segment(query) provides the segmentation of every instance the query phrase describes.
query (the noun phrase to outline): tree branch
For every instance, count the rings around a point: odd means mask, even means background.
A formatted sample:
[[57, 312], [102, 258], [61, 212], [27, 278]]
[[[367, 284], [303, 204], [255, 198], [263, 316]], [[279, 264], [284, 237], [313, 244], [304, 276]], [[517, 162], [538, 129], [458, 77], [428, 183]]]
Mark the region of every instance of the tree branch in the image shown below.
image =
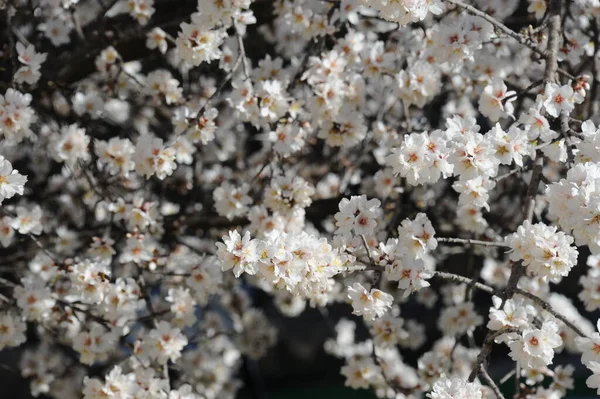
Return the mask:
[[443, 279], [453, 281], [458, 283], [462, 283], [471, 285], [475, 288], [493, 295], [497, 292], [495, 289], [487, 285], [477, 282], [473, 283], [473, 279], [455, 274], [444, 272], [434, 271], [434, 276]]
[[484, 368], [482, 364], [480, 364], [479, 367], [479, 374], [490, 388], [491, 388], [495, 395], [497, 399], [504, 399], [504, 397], [499, 388], [488, 373], [486, 369]]
[[443, 243], [471, 244], [476, 245], [489, 246], [504, 247], [509, 248], [509, 246], [502, 242], [485, 241], [472, 239], [453, 238], [447, 237], [436, 237], [436, 241]]
[[549, 303], [545, 301], [541, 298], [529, 292], [523, 290], [519, 288], [515, 288], [514, 293], [522, 296], [529, 299], [544, 310], [551, 314], [556, 318], [561, 321], [581, 337], [587, 337], [587, 335], [564, 316], [555, 310], [553, 308]]

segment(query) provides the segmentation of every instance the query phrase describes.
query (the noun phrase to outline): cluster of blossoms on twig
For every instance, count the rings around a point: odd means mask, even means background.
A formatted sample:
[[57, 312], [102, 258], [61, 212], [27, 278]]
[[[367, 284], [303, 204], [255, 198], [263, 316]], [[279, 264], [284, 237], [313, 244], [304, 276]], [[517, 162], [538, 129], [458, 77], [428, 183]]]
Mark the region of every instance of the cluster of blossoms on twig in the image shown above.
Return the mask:
[[[502, 399], [505, 382], [514, 378], [518, 399], [561, 398], [574, 388], [575, 367], [564, 360], [581, 357], [589, 388], [600, 390], [600, 337], [588, 313], [600, 308], [600, 155], [598, 50], [600, 6], [595, 1], [527, 0], [527, 11], [518, 11], [520, 1], [460, 0], [280, 0], [269, 2], [246, 0], [185, 0], [176, 8], [167, 0], [88, 1], [84, 0], [0, 1], [3, 20], [0, 116], [0, 350], [21, 347], [19, 374], [29, 379], [32, 395], [58, 398], [183, 399], [235, 397], [264, 358], [279, 345], [277, 323], [264, 308], [264, 297], [283, 317], [299, 317], [315, 308], [321, 311], [330, 336], [323, 345], [327, 353], [344, 361], [340, 372], [349, 388], [373, 390], [379, 398]], [[502, 347], [515, 370], [501, 379], [496, 345]], [[344, 303], [348, 316], [331, 321], [326, 309]], [[577, 293], [560, 283], [577, 272], [580, 277]]]

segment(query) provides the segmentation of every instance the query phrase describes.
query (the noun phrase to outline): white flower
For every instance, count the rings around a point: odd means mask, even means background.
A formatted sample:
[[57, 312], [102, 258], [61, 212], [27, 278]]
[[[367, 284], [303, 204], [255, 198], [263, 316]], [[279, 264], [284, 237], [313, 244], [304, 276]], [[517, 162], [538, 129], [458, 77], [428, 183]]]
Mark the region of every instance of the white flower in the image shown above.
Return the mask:
[[353, 285], [347, 287], [348, 297], [351, 301], [353, 309], [353, 314], [362, 316], [367, 320], [373, 320], [377, 317], [383, 316], [392, 305], [394, 297], [384, 292], [374, 288], [369, 291], [359, 283], [354, 283]]
[[190, 273], [190, 276], [185, 279], [186, 285], [193, 289], [194, 297], [201, 305], [207, 304], [211, 295], [218, 292], [223, 278], [223, 274], [220, 269], [217, 260], [213, 255], [197, 262], [197, 265], [194, 265]]
[[391, 315], [389, 313], [371, 322], [370, 329], [370, 334], [373, 338], [375, 345], [382, 348], [387, 347], [391, 347], [397, 344], [399, 340], [408, 338], [408, 332], [402, 328], [403, 326], [404, 320], [397, 316]]
[[25, 330], [26, 332], [26, 324], [17, 316], [13, 314], [5, 312], [1, 312], [0, 315], [0, 351], [6, 347], [15, 347], [20, 345], [26, 341]]
[[430, 283], [426, 280], [432, 277], [432, 273], [424, 267], [425, 265], [422, 259], [413, 259], [408, 256], [404, 257], [399, 257], [392, 262], [386, 265], [386, 275], [389, 280], [394, 281], [398, 281], [398, 288], [404, 290], [403, 295], [404, 298], [417, 291], [430, 286]]
[[41, 234], [43, 230], [42, 221], [42, 211], [39, 205], [35, 205], [30, 209], [19, 205], [16, 209], [16, 216], [10, 220], [10, 226], [21, 234], [32, 234], [37, 235]]
[[14, 296], [17, 302], [17, 306], [23, 311], [23, 315], [26, 319], [36, 321], [42, 321], [49, 317], [51, 310], [55, 303], [55, 301], [50, 290], [44, 281], [39, 278], [35, 278], [25, 278], [21, 280], [22, 285], [19, 285], [14, 288]]
[[170, 308], [175, 317], [172, 321], [177, 327], [192, 326], [196, 321], [195, 311], [196, 309], [196, 304], [188, 288], [178, 287], [169, 289], [168, 296], [164, 299], [172, 304]]
[[563, 111], [569, 114], [575, 107], [573, 88], [569, 85], [559, 86], [558, 84], [552, 83], [548, 83], [546, 86], [543, 97], [543, 105], [546, 110], [551, 116], [556, 117]]
[[246, 182], [237, 188], [228, 182], [224, 182], [221, 186], [216, 188], [213, 193], [213, 198], [215, 203], [215, 207], [219, 215], [224, 216], [231, 220], [235, 217], [242, 216], [246, 214], [252, 202], [252, 198], [248, 194], [250, 187]]
[[586, 383], [586, 385], [590, 388], [598, 389], [597, 390], [597, 394], [600, 395], [600, 362], [596, 362], [592, 361], [587, 366], [592, 372], [593, 374], [587, 378]]
[[499, 118], [507, 115], [512, 116], [514, 109], [512, 103], [516, 98], [514, 91], [507, 91], [507, 87], [501, 79], [493, 79], [491, 83], [485, 87], [479, 101], [479, 111], [493, 122], [497, 121]]
[[600, 331], [600, 318], [597, 322], [597, 332], [594, 332], [591, 337], [577, 337], [575, 340], [577, 347], [582, 353], [581, 360], [583, 364], [587, 365], [591, 362], [600, 362], [600, 335], [598, 331]]
[[131, 17], [135, 18], [140, 25], [146, 25], [151, 17], [154, 13], [155, 9], [153, 6], [155, 0], [119, 0], [105, 13], [106, 17], [114, 17], [122, 13], [129, 13]]
[[120, 56], [116, 50], [113, 46], [110, 46], [105, 49], [101, 51], [101, 52], [96, 59], [95, 62], [96, 67], [99, 72], [104, 73], [110, 71], [111, 67], [116, 64], [120, 60]]
[[483, 318], [475, 312], [474, 307], [472, 302], [465, 302], [449, 307], [443, 310], [438, 321], [438, 326], [443, 333], [448, 336], [459, 336], [471, 331], [476, 327], [483, 324]]
[[99, 361], [105, 361], [108, 357], [111, 350], [116, 340], [116, 334], [107, 330], [101, 325], [95, 323], [89, 331], [81, 331], [73, 340], [73, 349], [80, 353], [80, 361], [82, 364], [91, 365]]
[[376, 382], [378, 377], [380, 377], [381, 373], [380, 368], [374, 364], [372, 358], [352, 358], [352, 357], [347, 360], [347, 364], [341, 368], [341, 374], [346, 377], [345, 385], [355, 389], [361, 388], [365, 389], [369, 388], [370, 384]]
[[135, 152], [135, 148], [129, 139], [123, 139], [116, 137], [112, 137], [108, 142], [101, 140], [94, 140], [94, 148], [95, 152], [98, 157], [98, 163], [99, 167], [105, 166], [108, 172], [113, 176], [119, 174], [128, 177], [130, 172], [135, 168], [135, 164], [133, 160], [133, 156]]
[[147, 33], [147, 37], [146, 46], [150, 49], [157, 49], [163, 54], [165, 54], [168, 48], [168, 45], [166, 39], [167, 35], [160, 27], [156, 27]]
[[15, 233], [13, 228], [11, 226], [11, 217], [5, 216], [0, 219], [0, 242], [5, 248], [11, 245]]
[[550, 129], [549, 123], [546, 117], [541, 114], [540, 110], [536, 107], [530, 108], [528, 112], [520, 115], [519, 122], [524, 124], [528, 135], [528, 139], [533, 140], [539, 137], [543, 142], [548, 142], [559, 136], [558, 133]]
[[179, 81], [173, 77], [170, 71], [163, 69], [158, 69], [149, 73], [147, 77], [147, 85], [149, 93], [157, 97], [162, 101], [163, 97], [166, 104], [171, 104], [178, 103], [182, 97], [182, 89], [179, 85]]
[[562, 345], [563, 341], [560, 335], [558, 334], [559, 328], [558, 324], [550, 320], [546, 320], [540, 329], [536, 328], [525, 329], [519, 338], [509, 343], [509, 346], [511, 350], [510, 355], [513, 360], [521, 362], [524, 367], [533, 368], [541, 368], [546, 366], [551, 363], [554, 356], [554, 350]]
[[65, 162], [66, 165], [72, 166], [79, 160], [87, 161], [91, 158], [88, 149], [90, 138], [86, 133], [86, 128], [80, 128], [75, 124], [71, 125], [62, 127], [60, 133], [52, 135], [50, 148], [52, 152], [54, 159], [59, 162]]
[[574, 241], [572, 237], [562, 232], [557, 232], [556, 226], [547, 226], [541, 222], [532, 226], [530, 222], [526, 221], [517, 229], [517, 232], [507, 237], [506, 242], [512, 250], [509, 258], [514, 261], [518, 261], [522, 260], [524, 265], [528, 267], [528, 271], [542, 278], [546, 281], [560, 281], [561, 278], [568, 275], [572, 267], [576, 264], [578, 255], [577, 249], [571, 245]]
[[110, 288], [110, 271], [108, 267], [102, 264], [89, 261], [90, 260], [84, 260], [73, 265], [69, 275], [72, 285], [72, 291], [82, 303], [96, 304], [100, 303], [104, 298]]
[[339, 202], [339, 211], [334, 216], [337, 228], [334, 234], [337, 234], [349, 237], [353, 234], [356, 235], [363, 235], [367, 236], [372, 235], [377, 224], [376, 218], [378, 217], [379, 207], [381, 203], [378, 199], [367, 200], [367, 196], [352, 196], [350, 199], [344, 198]]
[[233, 269], [234, 276], [240, 277], [243, 272], [251, 275], [256, 274], [258, 267], [257, 263], [259, 258], [256, 248], [256, 241], [251, 239], [249, 231], [245, 233], [243, 239], [237, 231], [230, 231], [229, 234], [222, 237], [223, 243], [216, 243], [217, 249], [217, 256], [221, 263], [222, 271]]
[[462, 378], [454, 377], [449, 378], [443, 375], [433, 384], [433, 390], [426, 395], [432, 399], [482, 399], [482, 391], [481, 387], [474, 383], [471, 383]]
[[489, 210], [488, 198], [489, 200], [489, 191], [494, 188], [495, 184], [494, 181], [482, 176], [477, 177], [469, 180], [457, 180], [451, 187], [460, 194], [458, 203], [459, 205], [472, 206]]
[[156, 359], [161, 364], [168, 360], [174, 362], [181, 357], [181, 352], [188, 343], [186, 336], [182, 334], [179, 328], [172, 328], [168, 322], [164, 321], [160, 321], [155, 329], [151, 330], [146, 341], [144, 339], [144, 343], [149, 349], [149, 356]]
[[450, 148], [448, 148], [448, 143], [439, 131], [430, 133], [413, 133], [404, 136], [404, 139], [400, 148], [393, 148], [385, 159], [386, 164], [392, 167], [393, 173], [406, 178], [408, 183], [412, 185], [418, 185], [428, 183], [434, 183], [440, 179], [440, 175], [446, 178], [452, 174], [453, 168], [449, 161]]
[[[535, 312], [532, 306], [524, 303], [523, 298], [515, 298], [507, 300], [502, 307], [502, 301], [499, 297], [495, 296], [492, 298], [494, 307], [490, 308], [489, 319], [487, 326], [488, 329], [496, 331], [506, 328], [518, 328], [520, 329], [527, 328], [532, 319], [535, 314]], [[503, 342], [512, 337], [514, 339], [513, 335], [508, 335], [504, 334], [496, 339], [497, 342]]]
[[600, 187], [597, 183], [600, 173], [600, 163], [587, 162], [582, 164], [577, 164], [568, 170], [566, 178], [551, 184], [547, 187], [546, 194], [549, 204], [549, 215], [558, 219], [558, 224], [567, 231], [572, 231], [577, 245], [588, 245], [593, 254], [600, 254], [600, 231], [598, 227], [600, 222], [600, 213], [598, 209], [600, 202]]
[[13, 169], [11, 163], [0, 155], [0, 204], [6, 199], [11, 199], [15, 194], [22, 195], [24, 191], [24, 186], [27, 181], [27, 176], [21, 175], [18, 171]]
[[163, 145], [163, 140], [148, 134], [143, 134], [138, 139], [135, 149], [135, 169], [137, 173], [149, 179], [152, 175], [156, 174], [159, 179], [163, 180], [168, 176], [170, 176], [177, 167], [175, 160], [175, 151], [171, 148]]
[[44, 34], [52, 43], [56, 47], [67, 44], [71, 41], [69, 36], [72, 29], [70, 25], [64, 19], [58, 18], [52, 18], [47, 21], [42, 28]]
[[527, 11], [527, 12], [531, 13], [535, 13], [535, 18], [539, 20], [540, 19], [545, 15], [547, 7], [546, 2], [545, 0], [527, 0], [529, 1], [529, 5]]
[[104, 101], [100, 95], [95, 91], [91, 91], [84, 93], [78, 91], [72, 98], [73, 110], [79, 117], [87, 113], [91, 116], [92, 119], [98, 119], [102, 114], [104, 110]]
[[16, 83], [22, 83], [24, 82], [31, 85], [37, 82], [41, 76], [40, 68], [42, 63], [46, 61], [47, 53], [36, 53], [33, 45], [28, 45], [26, 48], [22, 43], [18, 42], [16, 45], [19, 63], [24, 64], [15, 72], [14, 78]]
[[176, 40], [177, 48], [180, 56], [184, 61], [193, 66], [197, 66], [204, 62], [208, 62], [221, 58], [221, 52], [219, 48], [227, 35], [224, 29], [212, 30], [203, 27], [192, 20], [192, 24], [184, 23], [180, 24], [181, 29]]
[[312, 196], [315, 191], [313, 186], [301, 177], [289, 172], [283, 175], [278, 175], [271, 179], [271, 184], [269, 188], [265, 190], [265, 195], [264, 204], [272, 210], [288, 215], [296, 211], [300, 208], [307, 208], [312, 202]]

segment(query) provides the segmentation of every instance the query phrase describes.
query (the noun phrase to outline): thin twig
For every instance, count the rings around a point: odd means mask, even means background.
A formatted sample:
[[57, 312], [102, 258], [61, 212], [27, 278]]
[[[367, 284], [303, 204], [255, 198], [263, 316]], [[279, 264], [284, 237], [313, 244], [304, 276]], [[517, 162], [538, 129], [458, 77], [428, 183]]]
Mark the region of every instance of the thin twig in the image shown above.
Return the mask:
[[479, 374], [490, 388], [491, 388], [495, 395], [497, 399], [504, 399], [504, 397], [499, 388], [488, 373], [486, 369], [484, 368], [482, 364], [480, 364], [479, 367]]
[[234, 23], [235, 32], [236, 32], [237, 41], [239, 49], [239, 57], [241, 57], [243, 70], [244, 75], [246, 80], [250, 79], [250, 68], [248, 64], [248, 60], [247, 58], [242, 36], [240, 33], [237, 23]]
[[561, 17], [561, 0], [551, 0], [550, 4], [548, 26], [548, 38], [547, 49], [545, 54], [546, 64], [544, 75], [544, 80], [546, 83], [555, 81], [558, 67], [558, 56], [560, 41]]
[[523, 290], [519, 288], [515, 288], [514, 291], [515, 294], [520, 295], [531, 300], [537, 305], [546, 311], [551, 314], [556, 318], [561, 321], [581, 337], [587, 337], [587, 335], [564, 316], [552, 308], [551, 304], [550, 304], [541, 298], [529, 292]]
[[473, 283], [473, 279], [459, 275], [451, 273], [436, 271], [434, 271], [434, 276], [443, 279], [453, 281], [458, 283], [471, 284], [475, 288], [493, 295], [497, 292], [495, 289], [487, 285], [477, 282]]
[[514, 370], [509, 371], [505, 376], [500, 379], [499, 384], [502, 385], [508, 381], [512, 376], [516, 374], [516, 370], [512, 369]]
[[438, 242], [446, 243], [469, 244], [486, 246], [505, 247], [510, 247], [506, 243], [500, 242], [486, 241], [471, 239], [456, 238], [444, 237], [435, 237]]
[[480, 352], [477, 357], [476, 364], [474, 368], [468, 378], [469, 382], [473, 382], [490, 355], [494, 341], [498, 336], [508, 333], [515, 332], [521, 332], [515, 328], [506, 328], [501, 330], [493, 331], [489, 331], [485, 338]]
[[478, 16], [484, 19], [490, 23], [499, 30], [511, 37], [521, 44], [525, 45], [544, 58], [546, 55], [543, 51], [538, 48], [535, 44], [531, 42], [525, 37], [509, 28], [505, 25], [488, 14], [470, 5], [466, 4], [461, 1], [457, 0], [447, 0], [448, 2], [458, 6], [464, 9], [473, 15]]
[[[360, 236], [364, 246], [367, 253], [368, 258], [371, 264], [371, 265], [376, 266], [376, 264], [372, 256], [368, 243], [364, 234], [361, 234]], [[378, 269], [380, 270], [375, 270], [374, 280], [373, 285], [373, 287], [378, 288], [380, 284], [382, 278], [383, 272], [382, 274], [383, 269]]]

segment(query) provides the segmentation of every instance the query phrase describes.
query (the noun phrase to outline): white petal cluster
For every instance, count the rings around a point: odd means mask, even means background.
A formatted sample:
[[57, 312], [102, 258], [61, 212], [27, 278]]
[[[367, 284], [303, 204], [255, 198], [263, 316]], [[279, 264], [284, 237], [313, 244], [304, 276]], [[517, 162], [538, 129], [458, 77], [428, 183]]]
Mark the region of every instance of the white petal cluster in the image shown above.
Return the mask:
[[4, 95], [0, 95], [0, 132], [8, 142], [19, 143], [25, 138], [31, 137], [33, 133], [29, 127], [38, 119], [30, 105], [32, 100], [31, 94], [24, 94], [9, 87]]
[[182, 98], [182, 89], [179, 85], [179, 81], [172, 76], [170, 71], [162, 69], [157, 69], [157, 70], [150, 72], [147, 77], [147, 85], [149, 93], [160, 98], [164, 98], [166, 104], [177, 104]]
[[[576, 338], [576, 342], [579, 349], [582, 353], [581, 361], [593, 373], [586, 381], [587, 386], [591, 388], [597, 389], [600, 395], [600, 335], [598, 332], [594, 332], [591, 337], [580, 337]], [[600, 331], [600, 320], [597, 321], [597, 331]]]
[[544, 108], [548, 114], [554, 117], [558, 117], [561, 112], [569, 113], [574, 109], [576, 102], [573, 89], [570, 85], [561, 86], [554, 83], [548, 83], [545, 88], [543, 99], [543, 104]]
[[5, 199], [9, 199], [16, 195], [22, 195], [24, 192], [24, 186], [27, 181], [27, 176], [21, 175], [17, 170], [13, 169], [12, 164], [8, 160], [1, 156], [0, 157], [0, 205]]
[[252, 199], [248, 194], [250, 187], [247, 183], [244, 183], [238, 187], [234, 187], [228, 182], [224, 182], [221, 186], [216, 188], [213, 193], [213, 198], [215, 202], [215, 207], [219, 215], [232, 219], [235, 217], [242, 216], [248, 211], [249, 207], [252, 203]]
[[454, 337], [459, 336], [471, 331], [483, 323], [483, 318], [475, 311], [473, 302], [464, 302], [454, 306], [450, 306], [443, 310], [438, 321], [438, 326], [445, 335]]
[[223, 29], [212, 29], [203, 25], [200, 21], [192, 19], [192, 23], [182, 23], [180, 27], [181, 29], [176, 40], [177, 50], [181, 58], [190, 65], [197, 66], [203, 63], [212, 61], [221, 57], [221, 52], [219, 48], [227, 34]]
[[108, 292], [110, 287], [110, 270], [106, 265], [88, 260], [84, 260], [73, 265], [69, 271], [69, 275], [71, 282], [72, 293], [76, 296], [79, 301], [92, 304], [99, 303], [104, 299]]
[[397, 22], [401, 25], [406, 25], [413, 22], [423, 21], [430, 12], [435, 15], [441, 14], [444, 10], [443, 3], [439, 0], [425, 1], [427, 0], [402, 0], [398, 1], [388, 0], [360, 0], [359, 2], [378, 11], [380, 16], [385, 19], [393, 22]]
[[600, 255], [590, 255], [586, 262], [589, 267], [586, 275], [582, 275], [579, 280], [579, 284], [583, 287], [578, 296], [579, 298], [584, 304], [587, 311], [593, 311], [600, 308]]
[[72, 167], [78, 160], [87, 161], [90, 159], [90, 154], [88, 148], [90, 141], [90, 137], [86, 133], [86, 129], [73, 124], [74, 125], [65, 126], [61, 128], [60, 133], [56, 133], [51, 139], [51, 150], [56, 161], [63, 162]]
[[94, 150], [98, 158], [98, 163], [99, 167], [105, 167], [112, 176], [119, 174], [127, 178], [129, 174], [135, 167], [135, 163], [133, 160], [133, 156], [135, 152], [135, 148], [129, 139], [125, 138], [124, 139], [113, 137], [108, 142], [103, 140], [94, 140]]
[[567, 172], [566, 179], [562, 179], [558, 182], [550, 184], [547, 188], [546, 193], [548, 199], [550, 215], [557, 218], [558, 223], [564, 230], [572, 232], [577, 245], [588, 245], [593, 254], [600, 254], [600, 212], [598, 206], [600, 202], [600, 163], [589, 163], [577, 164]]
[[271, 286], [289, 291], [293, 295], [309, 299], [312, 305], [326, 303], [333, 284], [332, 277], [340, 273], [347, 260], [323, 238], [320, 239], [305, 232], [297, 233], [286, 233], [282, 231], [274, 230], [270, 233], [266, 234], [264, 239], [251, 239], [248, 231], [243, 238], [235, 231], [231, 231], [228, 236], [223, 237], [224, 243], [217, 243], [218, 250], [217, 255], [223, 270], [233, 269], [234, 274], [237, 278], [243, 273], [254, 275], [265, 281]]
[[451, 175], [453, 169], [448, 159], [449, 148], [441, 132], [436, 131], [431, 133], [412, 133], [409, 135], [405, 135], [402, 145], [398, 148], [393, 148], [386, 159], [387, 165], [391, 166], [394, 174], [399, 175], [406, 178], [409, 184], [414, 185], [429, 183], [434, 183], [439, 180], [441, 175], [445, 178]]
[[427, 266], [427, 253], [437, 247], [437, 241], [435, 237], [435, 231], [431, 223], [425, 214], [419, 212], [414, 220], [405, 219], [398, 228], [398, 239], [388, 239], [385, 245], [381, 244], [387, 278], [392, 281], [398, 281], [398, 288], [404, 291], [402, 296], [406, 297], [412, 293], [430, 285], [427, 279], [432, 277], [431, 271]]
[[514, 91], [508, 91], [506, 84], [501, 80], [493, 80], [490, 84], [486, 86], [479, 100], [479, 110], [482, 114], [494, 122], [501, 118], [501, 117], [512, 116], [514, 109], [512, 102], [516, 99]]
[[583, 139], [576, 146], [575, 161], [582, 164], [589, 162], [596, 163], [600, 163], [600, 137], [599, 130], [590, 119], [582, 123], [581, 128]]
[[353, 314], [362, 316], [367, 320], [373, 320], [378, 317], [382, 317], [388, 310], [392, 306], [393, 300], [392, 296], [380, 290], [373, 288], [369, 291], [359, 283], [355, 283], [347, 288], [348, 297], [351, 301], [353, 309]]
[[398, 83], [398, 89], [399, 95], [403, 102], [409, 105], [414, 104], [419, 107], [423, 107], [426, 103], [434, 97], [439, 94], [440, 90], [439, 82], [441, 78], [441, 70], [436, 66], [424, 61], [417, 61], [412, 66], [405, 70], [401, 70], [396, 76]]
[[475, 52], [481, 48], [483, 42], [488, 41], [493, 35], [493, 26], [488, 22], [481, 18], [465, 14], [461, 14], [460, 16], [452, 18], [446, 18], [432, 29], [431, 38], [428, 44], [426, 55], [441, 64], [446, 63], [450, 66], [455, 68], [461, 66], [465, 60], [473, 60]]
[[185, 106], [176, 109], [172, 121], [175, 128], [175, 134], [185, 133], [186, 138], [193, 143], [201, 142], [204, 146], [215, 139], [215, 133], [217, 129], [216, 120], [218, 116], [218, 110], [209, 106], [200, 113], [201, 109], [197, 106]]
[[148, 134], [143, 134], [138, 139], [136, 144], [134, 157], [135, 163], [135, 172], [149, 179], [151, 176], [155, 175], [162, 180], [171, 175], [177, 167], [175, 160], [176, 153], [174, 149], [168, 146], [163, 145], [163, 140]]
[[131, 321], [136, 319], [139, 311], [145, 308], [146, 302], [142, 297], [142, 291], [135, 279], [128, 277], [126, 278], [118, 277], [115, 282], [110, 284], [104, 294], [101, 310], [103, 317], [112, 324], [117, 327], [126, 327]]
[[80, 357], [79, 361], [83, 364], [90, 365], [107, 360], [111, 350], [117, 339], [115, 332], [107, 331], [104, 326], [95, 323], [89, 331], [82, 331], [73, 339], [73, 349], [79, 353]]
[[52, 309], [56, 302], [52, 295], [52, 293], [43, 280], [34, 277], [22, 279], [22, 285], [15, 286], [14, 293], [17, 302], [17, 306], [21, 309], [24, 317], [28, 320], [42, 321], [48, 318]]
[[572, 245], [574, 240], [571, 236], [557, 230], [556, 226], [550, 226], [540, 223], [532, 225], [529, 221], [525, 221], [517, 230], [518, 231], [506, 237], [506, 243], [513, 250], [510, 254], [510, 259], [515, 262], [522, 261], [530, 273], [541, 278], [545, 281], [559, 282], [563, 277], [568, 275], [570, 271], [577, 261], [578, 253], [577, 249]]
[[[490, 308], [489, 315], [489, 320], [487, 324], [487, 328], [493, 331], [497, 331], [509, 328], [522, 330], [528, 327], [536, 314], [535, 310], [532, 305], [528, 304], [522, 297], [517, 297], [506, 300], [503, 305], [501, 297], [493, 296], [493, 307]], [[516, 333], [508, 333], [500, 335], [496, 338], [496, 342], [505, 342], [509, 340], [516, 339]]]
[[36, 83], [40, 79], [41, 75], [40, 69], [42, 63], [44, 63], [47, 57], [47, 53], [37, 53], [34, 46], [30, 44], [26, 47], [20, 42], [16, 44], [16, 48], [18, 55], [18, 61], [22, 64], [16, 72], [13, 78], [16, 83], [25, 83], [32, 85]]
[[517, 339], [510, 341], [508, 344], [511, 350], [510, 355], [513, 360], [520, 362], [522, 367], [533, 368], [542, 368], [552, 363], [554, 355], [555, 349], [561, 346], [563, 341], [559, 333], [559, 328], [558, 324], [551, 320], [543, 321], [541, 328], [530, 328], [526, 329], [519, 335]]
[[335, 234], [347, 237], [364, 235], [368, 236], [372, 235], [377, 224], [376, 220], [379, 215], [379, 207], [381, 203], [378, 199], [373, 199], [367, 200], [367, 196], [353, 196], [349, 199], [343, 198], [338, 205], [339, 211], [334, 216], [336, 223], [336, 227]]
[[181, 352], [188, 343], [187, 337], [183, 334], [179, 328], [173, 328], [168, 321], [160, 321], [155, 329], [151, 330], [146, 338], [143, 339], [144, 351], [151, 359], [155, 360], [160, 364], [162, 364], [168, 360], [174, 362], [181, 356]]
[[20, 345], [26, 341], [25, 330], [26, 332], [26, 324], [22, 319], [12, 313], [2, 312], [0, 315], [0, 351], [7, 347], [15, 347]]
[[192, 294], [194, 298], [198, 303], [203, 305], [207, 304], [211, 295], [218, 292], [223, 279], [223, 275], [218, 266], [218, 260], [213, 256], [201, 258], [196, 261], [191, 263], [190, 271], [190, 275], [185, 281], [187, 286], [192, 290]]
[[271, 181], [271, 185], [265, 192], [264, 204], [272, 210], [285, 214], [293, 213], [294, 211], [308, 207], [312, 202], [312, 197], [315, 191], [313, 186], [301, 177], [288, 173], [289, 174], [275, 176]]
[[475, 383], [471, 383], [462, 378], [454, 377], [451, 378], [443, 376], [433, 384], [433, 389], [427, 396], [432, 399], [482, 399], [482, 388]]
[[119, 0], [113, 4], [113, 5], [106, 13], [106, 17], [115, 17], [115, 16], [123, 13], [127, 13], [141, 25], [146, 25], [156, 10], [153, 6], [154, 4], [154, 0]]
[[252, 275], [256, 274], [258, 267], [257, 263], [259, 256], [257, 249], [257, 241], [251, 239], [249, 232], [246, 232], [243, 237], [236, 231], [230, 231], [228, 235], [222, 237], [223, 243], [220, 242], [216, 243], [217, 247], [217, 256], [221, 264], [222, 270], [224, 271], [233, 269], [233, 272], [236, 277], [240, 277], [242, 273], [246, 273]]

